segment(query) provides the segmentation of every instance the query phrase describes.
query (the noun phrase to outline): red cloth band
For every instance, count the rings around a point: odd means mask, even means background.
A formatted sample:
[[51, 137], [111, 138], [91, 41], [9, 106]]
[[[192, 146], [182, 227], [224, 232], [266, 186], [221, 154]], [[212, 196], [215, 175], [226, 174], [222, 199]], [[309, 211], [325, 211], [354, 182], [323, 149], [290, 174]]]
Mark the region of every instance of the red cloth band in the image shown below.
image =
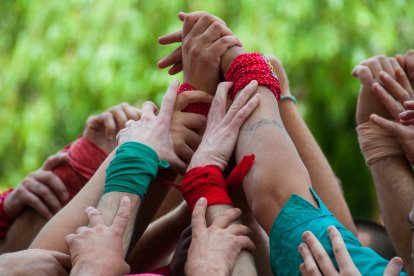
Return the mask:
[[84, 137], [80, 137], [75, 141], [64, 148], [63, 151], [68, 153], [69, 161], [62, 164], [54, 168], [52, 171], [60, 178], [67, 188], [71, 199], [73, 198], [94, 174], [99, 167], [106, 158], [107, 154], [93, 143]]
[[185, 174], [181, 185], [173, 185], [181, 191], [190, 209], [193, 210], [194, 207], [199, 198], [206, 197], [208, 206], [215, 205], [233, 205], [227, 191], [228, 187], [233, 190], [241, 184], [245, 176], [252, 166], [255, 156], [252, 154], [243, 158], [230, 174], [226, 181], [220, 169], [220, 168], [214, 165], [209, 165], [202, 167], [197, 167], [192, 169]]
[[13, 221], [6, 213], [4, 209], [4, 203], [6, 199], [13, 190], [13, 188], [10, 189], [0, 194], [0, 238], [4, 238], [10, 226], [12, 225]]
[[[207, 103], [190, 103], [183, 111], [185, 112], [194, 113], [202, 115], [204, 115], [206, 118], [208, 114], [210, 109], [211, 104]], [[183, 83], [184, 84], [181, 84], [177, 93], [177, 95], [181, 94], [181, 93], [189, 91], [193, 91], [195, 90], [191, 85]]]
[[253, 80], [257, 81], [259, 85], [266, 86], [275, 96], [278, 102], [281, 94], [280, 83], [274, 71], [273, 67], [266, 57], [260, 53], [246, 53], [248, 54], [243, 54], [236, 57], [231, 64], [227, 72], [224, 76], [227, 81], [232, 81], [234, 85], [232, 89], [229, 93], [230, 97], [233, 99], [240, 90], [241, 90]]
[[191, 211], [193, 210], [195, 205], [199, 198], [204, 197], [207, 199], [208, 206], [213, 205], [232, 205], [232, 202], [227, 193], [227, 187], [220, 168], [214, 165], [209, 165], [207, 166], [194, 168], [187, 172], [184, 176], [182, 184], [176, 186], [182, 193]]

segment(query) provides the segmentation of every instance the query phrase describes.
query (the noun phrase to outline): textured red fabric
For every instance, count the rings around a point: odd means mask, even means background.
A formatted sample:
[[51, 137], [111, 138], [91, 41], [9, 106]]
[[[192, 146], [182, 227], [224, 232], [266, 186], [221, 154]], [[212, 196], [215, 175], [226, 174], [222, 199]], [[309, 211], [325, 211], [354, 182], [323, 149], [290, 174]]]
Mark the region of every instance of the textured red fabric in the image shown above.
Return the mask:
[[64, 148], [63, 151], [68, 153], [69, 161], [62, 164], [51, 170], [60, 178], [67, 188], [71, 198], [73, 198], [79, 191], [89, 180], [94, 174], [99, 167], [106, 158], [107, 154], [97, 146], [86, 138], [84, 137], [80, 137], [75, 141]]
[[0, 238], [4, 238], [7, 232], [13, 221], [6, 213], [4, 209], [4, 203], [9, 194], [14, 190], [12, 188], [0, 194]]
[[[210, 109], [211, 104], [207, 103], [191, 103], [193, 104], [189, 104], [183, 111], [186, 112], [199, 114], [205, 116], [206, 118]], [[191, 91], [195, 90], [191, 85], [183, 83], [184, 84], [181, 84], [177, 93], [178, 95], [184, 92]]]
[[220, 168], [214, 165], [210, 165], [202, 167], [197, 167], [192, 169], [185, 174], [181, 185], [175, 185], [181, 191], [191, 211], [193, 210], [195, 205], [199, 198], [206, 197], [208, 206], [213, 205], [232, 205], [232, 202], [227, 193], [227, 187]]
[[234, 59], [229, 68], [227, 72], [224, 76], [227, 81], [232, 81], [234, 84], [232, 90], [228, 93], [233, 100], [237, 93], [253, 80], [257, 81], [259, 85], [266, 86], [275, 96], [278, 102], [279, 101], [281, 92], [280, 83], [274, 71], [273, 67], [266, 57], [260, 53], [249, 53], [240, 55]]
[[226, 181], [220, 169], [220, 168], [214, 165], [210, 165], [202, 167], [197, 167], [192, 169], [185, 174], [181, 185], [173, 185], [181, 191], [190, 209], [193, 210], [194, 207], [199, 198], [206, 197], [208, 206], [213, 205], [232, 205], [232, 201], [228, 195], [228, 189], [233, 190], [241, 184], [245, 176], [252, 166], [256, 155], [252, 155], [244, 156], [238, 165], [233, 169]]
[[237, 166], [235, 167], [227, 178], [226, 180], [226, 184], [230, 193], [231, 193], [241, 185], [245, 176], [252, 166], [255, 159], [255, 155], [253, 153], [252, 155], [244, 156]]

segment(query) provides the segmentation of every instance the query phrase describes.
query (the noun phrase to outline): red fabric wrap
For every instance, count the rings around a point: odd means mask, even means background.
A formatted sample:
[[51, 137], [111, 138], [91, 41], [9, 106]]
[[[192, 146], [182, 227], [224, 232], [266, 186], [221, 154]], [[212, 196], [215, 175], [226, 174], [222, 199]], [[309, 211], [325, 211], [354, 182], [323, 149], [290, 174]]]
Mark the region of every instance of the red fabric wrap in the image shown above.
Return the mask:
[[4, 203], [6, 199], [13, 190], [13, 188], [10, 189], [0, 194], [0, 238], [4, 238], [5, 237], [7, 232], [13, 221], [6, 213], [4, 209]]
[[[185, 112], [194, 113], [202, 115], [204, 115], [206, 118], [208, 114], [210, 109], [211, 104], [207, 103], [190, 103], [183, 111]], [[184, 84], [181, 84], [177, 93], [177, 95], [178, 95], [184, 92], [191, 91], [195, 90], [191, 85], [183, 83]]]
[[97, 146], [86, 138], [84, 137], [80, 137], [75, 141], [64, 148], [63, 151], [68, 153], [69, 161], [62, 164], [54, 168], [52, 171], [60, 178], [67, 188], [71, 199], [72, 199], [94, 174], [99, 167], [108, 155]]
[[234, 189], [241, 184], [245, 176], [253, 164], [255, 157], [254, 155], [244, 156], [239, 164], [234, 169], [226, 181], [219, 167], [213, 165], [209, 165], [202, 167], [197, 167], [192, 169], [185, 174], [181, 185], [175, 185], [175, 187], [181, 191], [190, 209], [193, 210], [195, 205], [199, 198], [206, 197], [208, 206], [215, 205], [232, 205], [232, 202], [227, 192], [228, 186]]
[[248, 54], [243, 54], [236, 57], [231, 64], [227, 72], [224, 76], [227, 81], [232, 81], [234, 84], [232, 90], [228, 93], [233, 100], [237, 93], [253, 80], [257, 81], [259, 85], [266, 86], [275, 96], [278, 102], [281, 94], [280, 83], [274, 71], [273, 67], [266, 57], [260, 53], [246, 53]]

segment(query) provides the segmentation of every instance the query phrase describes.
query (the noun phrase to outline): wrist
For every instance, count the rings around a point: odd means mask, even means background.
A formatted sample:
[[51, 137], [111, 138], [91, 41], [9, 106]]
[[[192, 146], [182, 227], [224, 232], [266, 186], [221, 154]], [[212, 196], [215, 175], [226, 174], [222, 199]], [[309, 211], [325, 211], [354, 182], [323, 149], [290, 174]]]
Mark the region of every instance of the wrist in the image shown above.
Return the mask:
[[238, 46], [233, 46], [226, 51], [221, 58], [220, 64], [221, 70], [223, 73], [224, 74], [227, 72], [231, 64], [236, 57], [242, 54], [246, 53], [246, 51], [242, 48]]

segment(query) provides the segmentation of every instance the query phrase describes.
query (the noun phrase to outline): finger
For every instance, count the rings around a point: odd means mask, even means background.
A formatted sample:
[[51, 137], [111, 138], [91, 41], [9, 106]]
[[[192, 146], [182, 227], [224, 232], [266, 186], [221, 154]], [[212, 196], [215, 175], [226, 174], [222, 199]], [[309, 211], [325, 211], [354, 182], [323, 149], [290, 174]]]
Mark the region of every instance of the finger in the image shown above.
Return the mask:
[[319, 270], [317, 265], [312, 254], [310, 250], [306, 244], [302, 243], [303, 244], [300, 244], [298, 249], [303, 259], [306, 270], [309, 276], [310, 275], [316, 276], [318, 275], [322, 275]]
[[410, 50], [406, 52], [405, 57], [406, 71], [408, 75], [411, 80], [414, 80], [414, 50]]
[[123, 109], [120, 105], [118, 105], [108, 110], [112, 113], [116, 123], [116, 132], [117, 132], [125, 127], [125, 123], [129, 120], [128, 119]]
[[175, 32], [159, 37], [158, 39], [158, 43], [162, 45], [166, 45], [182, 41], [182, 34], [183, 34], [182, 30], [180, 30]]
[[163, 69], [168, 67], [172, 65], [182, 61], [182, 48], [181, 46], [177, 48], [173, 51], [173, 52], [158, 62], [158, 67], [161, 69]]
[[141, 115], [141, 110], [127, 103], [121, 103], [120, 105], [123, 110], [124, 114], [125, 113], [128, 120], [132, 120], [136, 121], [140, 119]]
[[186, 108], [189, 104], [196, 103], [211, 103], [213, 98], [210, 94], [205, 92], [199, 91], [185, 91], [187, 92], [180, 93], [177, 97], [174, 109], [176, 111], [181, 111]]
[[75, 238], [76, 235], [74, 234], [67, 234], [69, 235], [65, 236], [65, 242], [69, 248], [70, 248], [74, 238]]
[[325, 249], [316, 237], [309, 231], [305, 231], [302, 236], [302, 237], [305, 242], [305, 243], [310, 250], [312, 254], [314, 259], [319, 267], [321, 271], [324, 275], [333, 275], [337, 272], [328, 254]]
[[192, 236], [193, 236], [198, 232], [206, 228], [206, 218], [205, 218], [207, 206], [207, 200], [204, 198], [200, 198], [194, 207], [192, 214], [192, 219], [191, 223], [192, 229]]
[[215, 16], [209, 14], [203, 11], [197, 11], [199, 12], [185, 13], [179, 13], [179, 16], [180, 20], [184, 21], [183, 30], [183, 37], [187, 36], [193, 28], [196, 23], [204, 16], [210, 16], [215, 20], [220, 22], [225, 25], [225, 22], [219, 18]]
[[186, 144], [185, 140], [183, 140], [183, 141], [179, 143], [174, 145], [174, 151], [175, 151], [177, 156], [181, 159], [188, 163], [190, 162], [194, 153], [194, 151], [190, 146]]
[[225, 114], [226, 104], [228, 91], [229, 91], [233, 84], [230, 82], [222, 82], [218, 85], [216, 93], [213, 99], [212, 103], [208, 116], [208, 121], [207, 125], [211, 124], [210, 122], [220, 123], [223, 118], [224, 118]]
[[383, 88], [379, 83], [374, 83], [372, 87], [372, 91], [374, 94], [378, 99], [387, 109], [389, 111], [393, 118], [398, 119], [400, 113], [403, 109], [401, 105], [398, 101], [391, 96], [388, 91]]
[[234, 46], [238, 46], [242, 47], [242, 42], [236, 36], [232, 35], [226, 35], [228, 36], [223, 36], [219, 38], [207, 48], [207, 52], [208, 51], [215, 53], [218, 56], [222, 56], [226, 51], [228, 49]]
[[104, 112], [101, 116], [101, 118], [105, 128], [105, 134], [108, 139], [111, 140], [115, 139], [116, 127], [116, 123], [115, 118], [114, 118], [112, 113], [108, 111], [106, 112]]
[[80, 226], [82, 227], [78, 227], [75, 232], [77, 235], [84, 234], [84, 233], [89, 231], [90, 229], [89, 227], [85, 226]]
[[[210, 25], [214, 23], [217, 19], [218, 18], [209, 14], [205, 14], [199, 19], [189, 33], [188, 36], [195, 37], [199, 36], [200, 35], [206, 31]], [[228, 29], [223, 29], [223, 31], [222, 35], [231, 35], [232, 33]], [[222, 23], [218, 21], [219, 25], [220, 24]], [[185, 20], [186, 21], [187, 17]]]
[[251, 234], [252, 233], [250, 229], [246, 226], [241, 224], [232, 224], [226, 228], [226, 232], [227, 231], [233, 235], [236, 236], [247, 236]]
[[373, 57], [361, 63], [364, 65], [368, 67], [372, 74], [375, 80], [379, 80], [379, 74], [383, 69], [380, 62], [379, 61], [376, 57]]
[[385, 72], [381, 72], [380, 74], [380, 78], [386, 89], [394, 98], [402, 104], [403, 104], [403, 102], [410, 99], [408, 92], [393, 78], [389, 74]]
[[155, 117], [155, 113], [157, 110], [158, 109], [154, 103], [150, 101], [147, 101], [143, 103], [142, 108], [142, 112], [141, 119], [145, 119], [143, 120], [150, 119], [154, 119]]
[[363, 65], [359, 65], [355, 67], [352, 72], [352, 76], [356, 77], [359, 79], [360, 79], [362, 85], [366, 86], [370, 86], [375, 82], [374, 77], [372, 73], [368, 67]]
[[71, 258], [69, 255], [56, 251], [49, 251], [50, 253], [63, 268], [64, 269], [67, 271], [69, 271], [70, 270], [72, 266], [71, 262]]
[[412, 89], [411, 84], [403, 69], [402, 68], [398, 68], [396, 69], [395, 70], [396, 80], [402, 87], [407, 94], [408, 99], [412, 99], [414, 96], [414, 94]]
[[184, 135], [186, 144], [190, 146], [193, 151], [196, 151], [202, 140], [202, 137], [197, 133], [189, 129], [185, 129], [183, 135]]
[[170, 84], [166, 93], [163, 98], [159, 114], [160, 119], [165, 118], [163, 119], [169, 119], [167, 120], [170, 124], [171, 121], [171, 117], [174, 110], [174, 106], [176, 101], [177, 93], [177, 92], [179, 88], [179, 84], [178, 80], [174, 80]]
[[199, 39], [200, 43], [207, 46], [208, 47], [214, 43], [217, 40], [226, 34], [231, 35], [232, 33], [229, 28], [225, 25], [218, 21], [213, 21], [208, 27], [199, 37]]
[[224, 118], [223, 123], [226, 125], [230, 123], [238, 112], [244, 107], [246, 103], [255, 91], [257, 90], [258, 84], [256, 80], [252, 80], [249, 84], [238, 93], [235, 99], [231, 105]]
[[93, 227], [99, 225], [105, 225], [105, 223], [101, 214], [99, 210], [91, 206], [85, 209], [85, 212], [88, 218], [89, 222], [88, 226]]
[[406, 65], [405, 58], [403, 55], [399, 54], [397, 54], [396, 57], [396, 59], [401, 67], [405, 70], [406, 69]]
[[390, 63], [393, 68], [394, 73], [397, 68], [401, 68], [401, 66], [398, 61], [395, 57], [390, 57], [388, 58]]
[[168, 70], [168, 74], [170, 75], [174, 75], [182, 71], [183, 69], [182, 61], [176, 63]]
[[66, 203], [67, 200], [69, 200], [69, 193], [66, 186], [65, 185], [62, 181], [57, 175], [50, 171], [46, 171], [40, 170], [33, 174], [33, 177], [39, 182], [45, 185], [51, 189], [54, 194], [55, 195], [60, 199], [61, 203]]
[[354, 266], [354, 264], [348, 251], [341, 235], [337, 228], [333, 226], [329, 226], [328, 231], [329, 237], [331, 241], [334, 254], [336, 260], [340, 271], [346, 269], [346, 268]]
[[304, 263], [301, 263], [299, 267], [299, 269], [301, 273], [302, 276], [306, 276], [311, 275], [307, 272], [306, 267]]
[[414, 100], [412, 100], [404, 102], [404, 107], [407, 109], [414, 109]]
[[404, 111], [399, 114], [399, 116], [400, 120], [409, 121], [409, 120], [413, 120], [414, 118], [414, 110], [406, 110], [408, 111]]
[[226, 228], [233, 222], [238, 218], [239, 218], [241, 214], [241, 210], [237, 208], [231, 208], [223, 211], [215, 218], [212, 224], [213, 225], [220, 228]]
[[388, 57], [384, 55], [381, 55], [377, 56], [377, 58], [380, 63], [383, 70], [384, 71], [394, 78], [395, 77], [394, 70], [394, 69]]
[[249, 237], [245, 236], [238, 236], [237, 239], [238, 244], [241, 250], [242, 249], [246, 249], [252, 251], [256, 249], [256, 248], [253, 242]]
[[233, 120], [230, 122], [229, 126], [231, 129], [239, 131], [241, 127], [245, 121], [260, 103], [260, 94], [256, 94], [240, 111], [239, 110]]
[[183, 122], [185, 126], [189, 129], [196, 131], [198, 134], [202, 135], [205, 129], [206, 124], [207, 120], [205, 116], [199, 114], [183, 112], [182, 114], [184, 119]]
[[400, 124], [404, 126], [407, 126], [414, 125], [414, 119], [409, 119], [411, 120], [400, 120]]
[[69, 160], [69, 157], [67, 153], [65, 152], [60, 152], [47, 158], [45, 162], [44, 162], [42, 166], [43, 170], [51, 170], [57, 166]]
[[392, 258], [385, 269], [383, 276], [396, 276], [400, 275], [401, 272], [403, 267], [403, 260], [399, 257], [396, 257]]
[[49, 209], [45, 203], [34, 194], [29, 191], [27, 191], [24, 196], [24, 198], [26, 205], [30, 207], [36, 211], [43, 217], [47, 220], [51, 219], [53, 216], [53, 214]]
[[121, 237], [123, 236], [128, 225], [131, 214], [131, 202], [129, 196], [125, 196], [121, 199], [117, 213], [113, 221], [112, 227]]
[[[62, 207], [62, 206], [59, 200], [53, 192], [45, 185], [41, 183], [35, 179], [31, 179], [30, 185], [27, 185], [27, 190], [31, 192], [31, 193], [39, 198], [48, 208], [52, 213], [57, 213]], [[40, 211], [43, 210], [43, 204], [40, 205], [42, 206], [32, 206], [36, 211]]]
[[378, 126], [383, 129], [389, 132], [389, 133], [398, 137], [400, 137], [404, 135], [404, 126], [401, 125], [397, 123], [383, 118], [375, 114], [373, 114], [370, 116], [370, 120]]

